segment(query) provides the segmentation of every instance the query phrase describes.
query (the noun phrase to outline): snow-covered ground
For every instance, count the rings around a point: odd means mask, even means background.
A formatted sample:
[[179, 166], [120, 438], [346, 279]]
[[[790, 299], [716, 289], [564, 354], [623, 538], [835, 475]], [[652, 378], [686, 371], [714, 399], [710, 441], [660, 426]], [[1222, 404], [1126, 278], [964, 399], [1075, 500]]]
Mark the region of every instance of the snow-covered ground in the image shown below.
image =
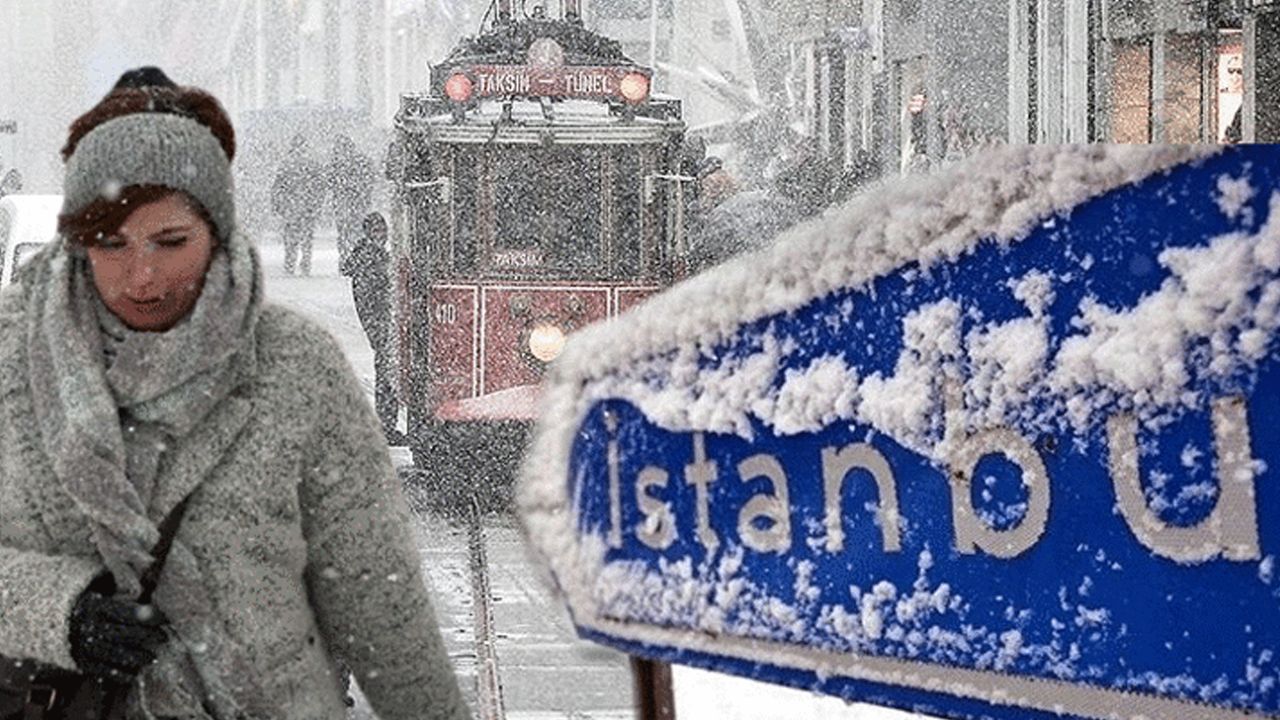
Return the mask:
[[762, 683], [678, 665], [673, 672], [677, 719], [754, 720], [916, 720], [932, 717], [916, 713], [908, 713], [860, 704], [849, 704], [837, 698], [821, 696], [805, 691]]
[[[630, 672], [624, 655], [577, 638], [562, 603], [552, 594], [526, 554], [514, 522], [494, 520], [485, 529], [505, 714], [511, 720], [621, 720], [634, 717]], [[678, 666], [674, 673], [677, 719], [682, 720], [905, 720], [925, 716], [858, 705], [799, 691]], [[349, 281], [337, 273], [338, 256], [331, 234], [321, 234], [314, 250], [311, 278], [290, 277], [283, 272], [283, 248], [273, 236], [258, 238], [265, 271], [268, 300], [289, 306], [320, 323], [337, 337], [373, 402], [373, 358], [352, 304]], [[423, 517], [417, 530], [425, 570], [446, 644], [470, 700], [475, 698], [476, 659], [465, 531], [438, 518]], [[368, 720], [375, 717], [360, 697], [354, 720]], [[398, 466], [412, 464], [404, 448], [391, 448]]]

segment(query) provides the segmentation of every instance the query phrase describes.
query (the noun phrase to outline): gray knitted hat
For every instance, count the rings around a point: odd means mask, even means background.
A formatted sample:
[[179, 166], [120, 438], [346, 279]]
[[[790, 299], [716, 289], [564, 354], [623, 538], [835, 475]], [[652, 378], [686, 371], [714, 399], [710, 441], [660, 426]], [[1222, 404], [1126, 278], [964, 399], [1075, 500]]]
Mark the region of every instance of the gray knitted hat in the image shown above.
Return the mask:
[[106, 121], [82, 137], [65, 167], [63, 216], [77, 213], [99, 198], [114, 199], [123, 188], [136, 185], [158, 185], [181, 191], [192, 197], [209, 213], [218, 240], [225, 242], [232, 236], [235, 225], [234, 188], [229, 161], [219, 141], [208, 128], [193, 119], [169, 113], [147, 112], [126, 115]]

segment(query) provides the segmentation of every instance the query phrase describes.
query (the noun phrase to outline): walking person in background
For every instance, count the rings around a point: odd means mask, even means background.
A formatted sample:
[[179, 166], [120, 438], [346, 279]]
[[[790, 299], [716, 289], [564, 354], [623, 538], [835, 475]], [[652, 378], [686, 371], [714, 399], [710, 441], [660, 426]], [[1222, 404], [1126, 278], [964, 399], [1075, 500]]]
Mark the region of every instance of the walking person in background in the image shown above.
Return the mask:
[[310, 272], [313, 237], [316, 223], [323, 205], [326, 184], [323, 172], [319, 165], [310, 158], [308, 144], [304, 136], [300, 134], [293, 137], [288, 153], [277, 174], [272, 189], [272, 209], [284, 219], [283, 241], [285, 246], [284, 266], [286, 273], [291, 275], [295, 273], [295, 265], [299, 275], [308, 276]]
[[382, 213], [374, 212], [365, 216], [362, 223], [362, 234], [342, 265], [341, 272], [351, 278], [354, 306], [374, 354], [375, 380], [375, 407], [389, 444], [400, 445], [404, 443], [395, 427], [397, 403], [391, 383], [393, 369], [391, 364], [390, 257], [387, 247], [388, 225]]
[[233, 127], [217, 100], [199, 89], [177, 86], [155, 67], [126, 73], [106, 97], [74, 122], [63, 152], [66, 168], [58, 237], [34, 255], [0, 300], [0, 718], [79, 720], [346, 720], [338, 660], [349, 666], [377, 715], [384, 720], [465, 720], [469, 718], [427, 595], [408, 512], [376, 418], [335, 339], [296, 313], [265, 302], [261, 264], [254, 244], [237, 229], [231, 165], [236, 149]]
[[362, 222], [372, 208], [372, 193], [375, 177], [372, 161], [360, 152], [351, 137], [340, 134], [335, 142], [327, 172], [329, 193], [332, 200], [337, 232], [337, 242], [341, 267], [345, 266], [351, 250], [360, 236]]
[[21, 174], [15, 167], [5, 171], [4, 168], [3, 156], [0, 156], [0, 199], [6, 195], [13, 194], [21, 191], [23, 183]]

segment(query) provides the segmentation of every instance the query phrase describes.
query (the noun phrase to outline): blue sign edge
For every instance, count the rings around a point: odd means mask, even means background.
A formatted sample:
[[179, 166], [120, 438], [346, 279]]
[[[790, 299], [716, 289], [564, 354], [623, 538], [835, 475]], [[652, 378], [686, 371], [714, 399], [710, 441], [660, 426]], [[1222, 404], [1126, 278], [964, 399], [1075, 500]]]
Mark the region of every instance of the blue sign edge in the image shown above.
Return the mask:
[[[1014, 703], [1004, 703], [942, 691], [927, 690], [905, 684], [884, 683], [835, 674], [822, 679], [816, 671], [791, 667], [774, 662], [748, 663], [734, 657], [701, 650], [661, 645], [623, 638], [575, 622], [575, 628], [581, 638], [645, 659], [692, 667], [708, 671], [812, 693], [821, 698], [830, 698], [850, 705], [858, 703], [955, 720], [1112, 720], [1125, 717], [1167, 720], [1204, 720], [1220, 718], [1272, 718], [1276, 716], [1203, 704], [1187, 700], [1171, 700], [1141, 693], [1131, 693], [1089, 686], [1106, 695], [1129, 695], [1135, 698], [1146, 698], [1178, 706], [1178, 711], [1195, 715], [1153, 715], [1139, 710], [1118, 715], [1115, 706], [1101, 703], [1097, 714], [1086, 715], [1072, 714], [1062, 709], [1044, 710]], [[984, 669], [980, 674], [1036, 682], [1036, 679]], [[920, 663], [922, 668], [947, 667], [934, 663]], [[1072, 682], [1073, 687], [1082, 687], [1082, 683]]]
[[[739, 662], [725, 663], [732, 658], [703, 651], [672, 648], [619, 638], [607, 633], [577, 625], [577, 630], [581, 638], [642, 658], [693, 667], [712, 672], [813, 693], [820, 698], [827, 698], [849, 704], [860, 703], [956, 720], [1093, 720], [1087, 717], [1039, 710], [1010, 705], [995, 705], [989, 702], [941, 692], [932, 692], [904, 685], [894, 685], [839, 676], [820, 679], [817, 672], [774, 665], [750, 665]], [[745, 671], [750, 666], [760, 671], [755, 673]], [[853, 692], [838, 692], [836, 686]], [[945, 700], [947, 706], [937, 704], [939, 700]]]

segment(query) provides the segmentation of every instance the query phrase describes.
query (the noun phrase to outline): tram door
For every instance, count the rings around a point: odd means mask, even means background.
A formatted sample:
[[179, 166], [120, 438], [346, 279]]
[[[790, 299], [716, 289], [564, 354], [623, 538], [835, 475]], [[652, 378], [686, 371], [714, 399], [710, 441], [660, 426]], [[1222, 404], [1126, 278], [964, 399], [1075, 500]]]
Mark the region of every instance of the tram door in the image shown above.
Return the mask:
[[435, 385], [426, 371], [430, 368], [429, 345], [431, 316], [430, 287], [449, 271], [449, 250], [454, 239], [456, 181], [453, 174], [454, 161], [447, 146], [432, 146], [424, 142], [419, 147], [407, 172], [402, 205], [406, 218], [397, 278], [399, 296], [397, 326], [400, 331], [398, 352], [401, 407], [407, 408], [406, 424], [411, 435], [416, 435], [427, 418], [422, 411], [435, 403], [429, 395]]

